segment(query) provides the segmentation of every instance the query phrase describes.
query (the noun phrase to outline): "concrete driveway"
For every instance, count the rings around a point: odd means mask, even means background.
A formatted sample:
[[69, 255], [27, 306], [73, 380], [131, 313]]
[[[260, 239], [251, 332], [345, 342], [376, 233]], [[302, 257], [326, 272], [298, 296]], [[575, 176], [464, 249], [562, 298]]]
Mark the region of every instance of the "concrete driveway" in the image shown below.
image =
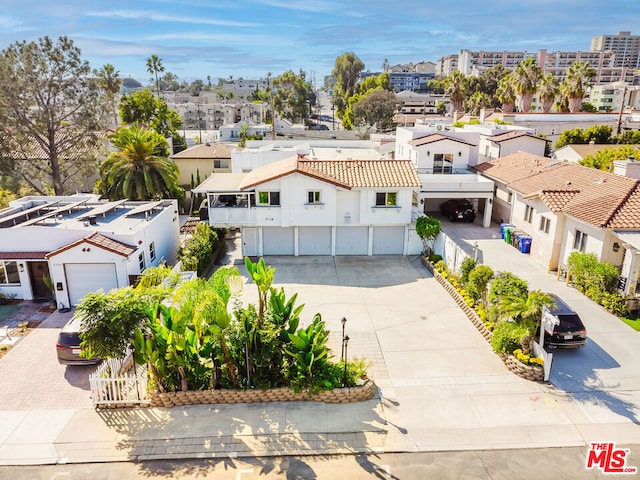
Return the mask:
[[[340, 355], [341, 317], [347, 318], [346, 331], [350, 338], [348, 349], [349, 358], [364, 356], [373, 362], [371, 373], [381, 390], [381, 402], [389, 430], [384, 451], [452, 450], [478, 448], [515, 448], [580, 445], [607, 437], [621, 443], [640, 443], [640, 432], [630, 416], [621, 415], [610, 403], [585, 403], [574, 396], [565, 394], [561, 385], [553, 386], [526, 381], [509, 372], [484, 339], [417, 259], [390, 255], [386, 257], [268, 257], [264, 260], [276, 269], [275, 284], [298, 294], [298, 302], [306, 304], [302, 320], [307, 322], [319, 311], [333, 334], [334, 353]], [[255, 285], [246, 284], [245, 300], [256, 302]], [[557, 371], [571, 378], [573, 374], [565, 368]]]

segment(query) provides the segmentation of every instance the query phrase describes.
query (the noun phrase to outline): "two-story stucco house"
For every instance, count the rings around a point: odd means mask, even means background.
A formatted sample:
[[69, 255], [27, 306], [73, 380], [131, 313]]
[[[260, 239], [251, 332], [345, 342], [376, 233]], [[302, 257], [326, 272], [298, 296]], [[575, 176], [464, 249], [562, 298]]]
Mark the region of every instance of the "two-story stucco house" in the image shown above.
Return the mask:
[[413, 199], [421, 184], [415, 169], [410, 161], [384, 160], [313, 160], [298, 155], [257, 168], [247, 173], [214, 174], [193, 191], [208, 195], [208, 219], [211, 225], [239, 227], [242, 231], [243, 255], [253, 256], [274, 255], [367, 255], [420, 253], [422, 244], [411, 227]]
[[97, 194], [79, 194], [68, 196], [39, 196], [25, 197], [11, 202], [9, 207], [0, 211], [0, 292], [7, 296], [30, 300], [49, 300], [54, 298], [60, 308], [73, 306], [88, 293], [100, 289], [108, 290], [130, 285], [145, 268], [163, 263], [174, 264], [179, 245], [179, 225], [177, 200], [138, 202], [124, 200], [108, 202], [100, 201]]

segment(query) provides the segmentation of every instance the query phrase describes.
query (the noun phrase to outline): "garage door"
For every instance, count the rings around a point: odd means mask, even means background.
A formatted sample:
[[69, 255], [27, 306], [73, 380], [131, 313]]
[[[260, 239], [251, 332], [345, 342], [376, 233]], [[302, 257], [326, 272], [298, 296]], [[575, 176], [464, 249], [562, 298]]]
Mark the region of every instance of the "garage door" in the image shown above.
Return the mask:
[[71, 305], [76, 305], [86, 294], [102, 289], [106, 292], [118, 287], [115, 264], [108, 264], [65, 264], [64, 266]]
[[293, 227], [263, 227], [263, 255], [294, 255], [294, 232]]
[[331, 255], [332, 251], [331, 244], [331, 227], [299, 227], [298, 236], [299, 248], [298, 246], [299, 255]]
[[374, 227], [373, 232], [373, 242], [372, 253], [375, 255], [391, 254], [398, 255], [404, 254], [405, 227]]
[[335, 251], [336, 255], [368, 255], [368, 227], [336, 227], [336, 247]]

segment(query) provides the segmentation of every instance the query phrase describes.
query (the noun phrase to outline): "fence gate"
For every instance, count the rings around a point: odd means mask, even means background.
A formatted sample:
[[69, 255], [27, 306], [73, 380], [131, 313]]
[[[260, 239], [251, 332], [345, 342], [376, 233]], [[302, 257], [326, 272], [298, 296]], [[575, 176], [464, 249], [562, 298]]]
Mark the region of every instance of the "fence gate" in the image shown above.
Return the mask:
[[107, 359], [100, 364], [94, 373], [90, 375], [90, 387], [94, 407], [106, 406], [111, 407], [124, 407], [138, 405], [148, 405], [149, 401], [147, 397], [147, 370], [145, 365], [136, 365], [130, 353], [126, 357]]

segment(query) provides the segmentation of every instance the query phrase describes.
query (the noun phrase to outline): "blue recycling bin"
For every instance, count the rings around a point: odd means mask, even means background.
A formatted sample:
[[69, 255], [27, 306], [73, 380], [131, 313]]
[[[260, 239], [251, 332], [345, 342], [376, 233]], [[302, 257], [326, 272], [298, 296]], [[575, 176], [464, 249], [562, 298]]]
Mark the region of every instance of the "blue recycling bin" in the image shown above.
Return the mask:
[[527, 235], [523, 235], [519, 237], [519, 249], [521, 253], [526, 253], [526, 254], [530, 253], [531, 245], [532, 241], [532, 237], [531, 237]]
[[507, 223], [502, 223], [500, 224], [501, 238], [504, 239], [505, 239], [506, 233], [506, 229], [510, 227], [515, 229], [515, 225]]

